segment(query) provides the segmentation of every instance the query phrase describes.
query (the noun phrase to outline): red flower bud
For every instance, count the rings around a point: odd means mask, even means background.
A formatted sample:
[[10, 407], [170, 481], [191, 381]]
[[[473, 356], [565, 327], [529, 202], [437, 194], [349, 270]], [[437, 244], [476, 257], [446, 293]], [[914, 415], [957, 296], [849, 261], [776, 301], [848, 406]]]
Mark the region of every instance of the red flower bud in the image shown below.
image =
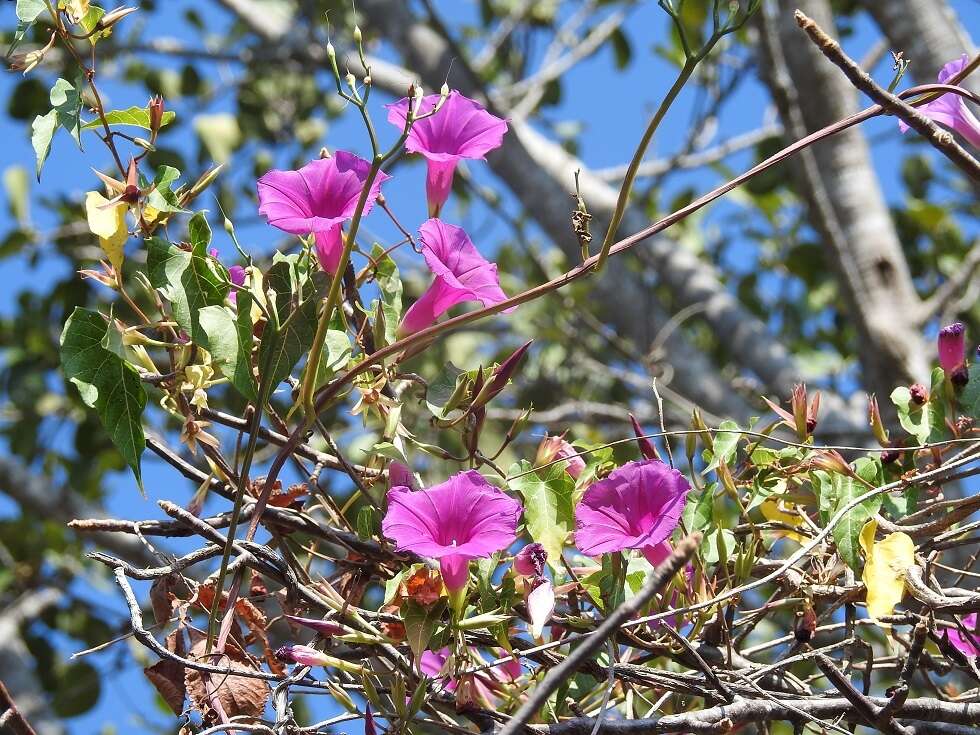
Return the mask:
[[635, 434], [637, 438], [637, 442], [641, 455], [646, 459], [660, 459], [655, 446], [648, 439], [644, 437], [644, 432], [634, 416], [630, 412], [629, 416]]
[[912, 385], [909, 389], [912, 401], [918, 405], [924, 405], [929, 399], [929, 391], [924, 385], [917, 383]]

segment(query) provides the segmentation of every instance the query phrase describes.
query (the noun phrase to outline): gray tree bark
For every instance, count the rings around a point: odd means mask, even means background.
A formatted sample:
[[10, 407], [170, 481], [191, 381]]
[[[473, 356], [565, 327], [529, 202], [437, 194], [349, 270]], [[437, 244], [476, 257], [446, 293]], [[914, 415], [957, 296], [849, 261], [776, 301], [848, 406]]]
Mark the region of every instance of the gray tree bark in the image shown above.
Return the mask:
[[[927, 349], [920, 332], [921, 301], [915, 290], [904, 254], [875, 173], [869, 148], [862, 132], [854, 127], [803, 152], [796, 169], [809, 209], [810, 219], [827, 246], [827, 263], [836, 270], [849, 318], [857, 331], [859, 356], [868, 390], [887, 396], [895, 385], [924, 380], [928, 374]], [[859, 110], [857, 94], [840, 71], [801, 33], [790, 11], [779, 3], [765, 2], [761, 16], [762, 45], [764, 77], [776, 101], [787, 132], [795, 139]], [[825, 0], [799, 0], [797, 6], [832, 35], [836, 32], [829, 3]]]

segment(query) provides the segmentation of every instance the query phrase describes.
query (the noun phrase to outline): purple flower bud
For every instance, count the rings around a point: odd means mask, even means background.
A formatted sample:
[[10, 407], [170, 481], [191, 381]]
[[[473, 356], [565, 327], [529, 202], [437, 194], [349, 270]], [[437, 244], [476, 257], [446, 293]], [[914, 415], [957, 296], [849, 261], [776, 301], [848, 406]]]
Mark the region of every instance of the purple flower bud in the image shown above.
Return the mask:
[[649, 439], [644, 438], [644, 431], [631, 412], [629, 416], [634, 432], [637, 438], [637, 442], [641, 455], [646, 459], [660, 459], [656, 449]]
[[929, 399], [929, 391], [924, 385], [917, 383], [912, 385], [909, 389], [912, 400], [918, 405], [924, 405]]
[[369, 702], [365, 703], [364, 725], [365, 725], [364, 729], [365, 735], [376, 735], [377, 731], [376, 727], [375, 720], [371, 706]]
[[493, 372], [485, 387], [479, 393], [474, 402], [474, 406], [483, 406], [502, 391], [516, 372], [523, 358], [533, 341], [529, 340], [503, 361]]
[[543, 573], [544, 565], [547, 560], [547, 552], [541, 543], [531, 543], [526, 545], [515, 555], [513, 565], [514, 570], [519, 574], [529, 576], [539, 576]]
[[285, 645], [275, 651], [275, 656], [280, 660], [287, 663], [295, 663], [310, 666], [320, 666], [325, 665], [328, 660], [327, 656], [321, 652], [308, 646], [302, 645]]
[[881, 454], [881, 460], [882, 464], [891, 464], [897, 461], [901, 456], [902, 452], [897, 449], [890, 449]]
[[348, 632], [344, 627], [331, 621], [293, 616], [288, 614], [283, 616], [294, 624], [309, 628], [324, 636], [342, 635]]
[[961, 322], [956, 322], [940, 329], [938, 343], [939, 363], [948, 377], [964, 362], [965, 354], [965, 327]]

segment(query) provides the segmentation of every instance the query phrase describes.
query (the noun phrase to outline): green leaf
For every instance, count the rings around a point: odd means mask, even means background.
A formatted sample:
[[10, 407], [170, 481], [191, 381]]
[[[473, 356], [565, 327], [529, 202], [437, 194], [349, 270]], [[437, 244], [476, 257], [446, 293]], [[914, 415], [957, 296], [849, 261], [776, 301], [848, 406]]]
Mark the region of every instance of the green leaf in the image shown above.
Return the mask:
[[89, 42], [93, 47], [101, 39], [109, 36], [112, 32], [110, 28], [94, 33], [97, 24], [105, 14], [105, 10], [98, 6], [92, 5], [84, 17], [80, 19], [79, 23], [87, 37]]
[[65, 377], [77, 386], [83, 401], [95, 410], [117, 449], [132, 469], [142, 492], [140, 459], [145, 443], [141, 419], [146, 403], [146, 394], [136, 370], [116, 354], [105, 347], [104, 342], [108, 336], [108, 322], [98, 312], [76, 307], [66, 324], [61, 336], [61, 363]]
[[446, 608], [445, 600], [441, 600], [429, 606], [424, 606], [410, 599], [406, 599], [402, 603], [400, 613], [405, 627], [406, 639], [417, 661], [427, 647]]
[[275, 304], [281, 326], [279, 330], [271, 329], [268, 324], [262, 336], [257, 363], [266, 373], [261, 378], [269, 380], [269, 385], [272, 390], [289, 376], [296, 365], [309, 350], [315, 336], [319, 303], [318, 290], [309, 278], [303, 283], [305, 298], [295, 311], [288, 311], [292, 298], [292, 289], [290, 273], [291, 265], [285, 261], [278, 261], [266, 274], [265, 285], [276, 292]]
[[28, 24], [33, 23], [46, 8], [44, 0], [17, 0], [15, 13], [18, 20], [22, 23]]
[[429, 383], [426, 393], [426, 404], [432, 414], [441, 419], [449, 419], [451, 413], [459, 404], [465, 396], [463, 389], [469, 377], [467, 372], [457, 367], [452, 362], [448, 362], [436, 378]]
[[975, 420], [980, 419], [980, 362], [977, 362], [969, 367], [969, 380], [967, 384], [963, 389], [959, 397], [959, 403], [966, 415], [967, 415]]
[[388, 255], [380, 245], [374, 244], [371, 255], [372, 260], [377, 264], [375, 270], [375, 281], [382, 297], [372, 302], [369, 312], [377, 314], [380, 308], [383, 323], [381, 327], [382, 334], [375, 337], [377, 342], [382, 342], [377, 338], [382, 335], [384, 344], [376, 344], [377, 348], [383, 347], [396, 341], [396, 331], [402, 315], [402, 301], [403, 287], [395, 261]]
[[733, 532], [728, 529], [718, 529], [706, 534], [705, 534], [701, 548], [702, 559], [707, 564], [716, 564], [726, 561], [731, 555], [736, 546], [736, 539]]
[[60, 78], [56, 81], [50, 92], [50, 101], [56, 114], [58, 124], [70, 133], [81, 149], [81, 142], [80, 138], [81, 124], [80, 114], [82, 109], [81, 86], [81, 78], [79, 77], [77, 85]]
[[717, 483], [711, 483], [705, 487], [701, 493], [696, 496], [692, 493], [688, 495], [682, 518], [684, 525], [688, 532], [703, 531], [711, 524], [713, 515], [713, 496]]
[[[851, 509], [837, 524], [832, 531], [839, 554], [852, 570], [859, 573], [862, 567], [860, 552], [860, 533], [865, 524], [877, 513], [881, 505], [881, 497], [877, 496], [867, 500]], [[850, 476], [836, 473], [830, 476], [836, 502], [834, 514], [855, 499], [869, 490], [868, 486]], [[873, 485], [879, 484], [881, 468], [879, 460], [864, 457], [855, 462], [855, 472], [863, 479]]]
[[36, 154], [36, 172], [37, 180], [40, 181], [42, 168], [49, 154], [53, 135], [58, 125], [57, 111], [53, 109], [44, 115], [39, 115], [33, 120], [31, 142]]
[[713, 450], [705, 453], [712, 455], [710, 462], [701, 473], [706, 474], [715, 469], [721, 464], [728, 464], [734, 459], [741, 436], [739, 432], [740, 428], [736, 422], [729, 420], [720, 422], [719, 428], [730, 430], [715, 433], [713, 441]]
[[316, 385], [317, 389], [324, 385], [337, 374], [346, 368], [352, 355], [352, 344], [347, 332], [337, 329], [327, 329], [317, 374]]
[[[562, 569], [561, 558], [566, 539], [575, 526], [573, 500], [575, 482], [560, 463], [510, 480], [510, 487], [524, 498], [524, 516], [528, 531], [533, 540], [543, 545], [548, 554], [548, 562], [556, 572]], [[510, 468], [508, 475], [516, 475], [532, 469], [530, 463], [523, 461]]]
[[161, 212], [181, 212], [186, 211], [180, 207], [178, 198], [172, 187], [180, 177], [180, 171], [170, 166], [163, 165], [158, 168], [153, 183], [153, 187], [147, 197], [147, 205]]
[[188, 225], [188, 234], [191, 245], [195, 251], [200, 250], [207, 253], [207, 247], [211, 244], [212, 234], [211, 229], [203, 212], [197, 212], [191, 218]]
[[915, 438], [919, 444], [941, 441], [946, 436], [944, 397], [944, 374], [941, 368], [936, 368], [933, 372], [929, 401], [920, 406], [912, 400], [910, 389], [903, 386], [896, 388], [890, 396], [896, 407], [900, 424]]
[[610, 40], [613, 49], [616, 68], [620, 70], [624, 69], [628, 66], [632, 56], [632, 50], [629, 40], [621, 28], [616, 28], [610, 36]]
[[200, 327], [199, 318], [201, 310], [206, 306], [223, 305], [228, 291], [227, 279], [219, 273], [215, 262], [206, 252], [207, 244], [200, 239], [190, 252], [173, 245], [158, 237], [147, 239], [147, 263], [150, 282], [165, 297], [170, 301], [174, 318], [182, 329], [198, 344], [207, 345], [207, 336]]
[[257, 390], [251, 362], [252, 341], [252, 326], [250, 314], [252, 298], [250, 293], [242, 291], [237, 294], [237, 315], [225, 305], [214, 305], [205, 307], [199, 311], [199, 325], [206, 338], [206, 345], [212, 356], [214, 362], [237, 390], [247, 399], [253, 402], [257, 401]]
[[[105, 113], [106, 122], [111, 126], [131, 126], [151, 130], [149, 109], [133, 106], [126, 109], [109, 111]], [[174, 111], [167, 110], [163, 113], [161, 121], [161, 128], [166, 126], [174, 120], [176, 115]], [[102, 120], [95, 119], [82, 125], [82, 130], [102, 129]]]

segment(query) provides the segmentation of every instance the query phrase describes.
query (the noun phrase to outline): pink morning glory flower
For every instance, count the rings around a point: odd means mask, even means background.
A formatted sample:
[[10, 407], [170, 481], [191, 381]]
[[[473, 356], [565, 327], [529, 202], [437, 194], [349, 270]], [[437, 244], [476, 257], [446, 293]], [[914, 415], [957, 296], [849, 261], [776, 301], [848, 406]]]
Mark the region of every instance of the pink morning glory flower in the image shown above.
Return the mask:
[[388, 510], [382, 524], [383, 535], [395, 541], [397, 550], [410, 552], [439, 560], [444, 583], [450, 592], [461, 590], [466, 586], [469, 559], [488, 557], [515, 542], [517, 524], [523, 510], [522, 505], [488, 482], [477, 471], [469, 470], [453, 475], [445, 482], [428, 489], [414, 492], [406, 487], [395, 487], [388, 494]]
[[[347, 151], [337, 151], [333, 158], [314, 160], [298, 170], [271, 170], [259, 179], [257, 187], [260, 204], [259, 212], [267, 218], [270, 224], [288, 233], [302, 236], [314, 234], [318, 259], [322, 269], [332, 274], [337, 268], [343, 247], [341, 226], [353, 216], [369, 174], [370, 163]], [[379, 171], [372, 185], [365, 203], [364, 214], [369, 212], [380, 192], [380, 186], [390, 177]]]
[[462, 228], [444, 223], [437, 219], [428, 219], [420, 228], [423, 256], [435, 279], [428, 289], [407, 311], [398, 330], [403, 335], [414, 333], [434, 323], [438, 317], [457, 304], [470, 301], [478, 301], [487, 306], [502, 302], [507, 298], [500, 286], [496, 265], [485, 260]]
[[665, 549], [662, 545], [678, 525], [690, 486], [681, 473], [656, 459], [628, 463], [612, 472], [609, 476], [590, 485], [575, 510], [576, 525], [575, 542], [579, 550], [588, 557], [631, 549], [639, 549], [652, 565], [662, 561]]
[[977, 626], [978, 622], [978, 616], [975, 612], [962, 618], [960, 622], [969, 635], [965, 635], [957, 628], [949, 628], [945, 630], [949, 641], [963, 654], [970, 657], [980, 656], [980, 633]]
[[539, 445], [535, 460], [535, 466], [548, 464], [555, 460], [566, 459], [565, 470], [573, 479], [577, 479], [586, 467], [586, 463], [575, 447], [565, 440], [563, 434], [558, 436], [546, 436]]
[[[968, 108], [963, 98], [955, 93], [949, 92], [919, 107], [919, 111], [928, 118], [950, 129], [961, 136], [973, 146], [980, 148], [980, 122]], [[944, 66], [938, 76], [938, 83], [946, 84], [950, 78], [961, 71], [969, 62], [969, 56], [964, 53], [960, 59], [951, 61]], [[899, 121], [899, 129], [904, 133], [910, 128], [904, 121]]]
[[[414, 122], [405, 145], [406, 151], [420, 154], [427, 159], [428, 166], [426, 190], [430, 216], [437, 216], [449, 194], [456, 166], [461, 159], [483, 159], [488, 152], [499, 147], [507, 130], [507, 122], [487, 112], [479, 103], [455, 91], [451, 91], [440, 109], [431, 116]], [[387, 106], [389, 122], [404, 130], [410, 102], [407, 97]], [[424, 97], [418, 111], [420, 115], [432, 112], [441, 97], [435, 94]]]

